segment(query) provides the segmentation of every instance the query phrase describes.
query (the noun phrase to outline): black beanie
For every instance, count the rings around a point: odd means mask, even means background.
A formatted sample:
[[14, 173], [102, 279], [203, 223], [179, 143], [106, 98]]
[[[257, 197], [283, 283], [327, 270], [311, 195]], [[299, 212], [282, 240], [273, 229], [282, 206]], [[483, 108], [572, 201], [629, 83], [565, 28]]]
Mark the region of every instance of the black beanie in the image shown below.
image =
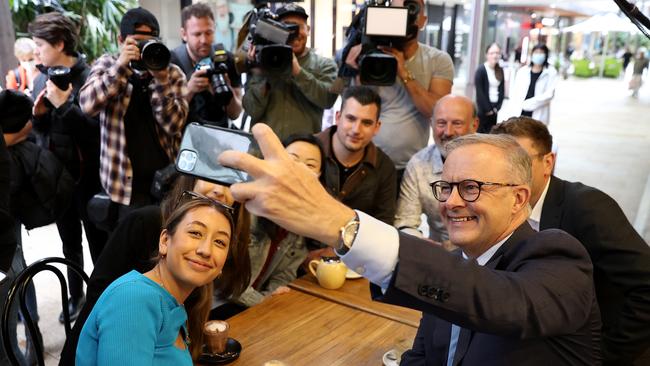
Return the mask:
[[152, 30], [151, 35], [155, 37], [159, 36], [160, 29], [159, 24], [155, 16], [151, 12], [141, 7], [131, 9], [126, 12], [123, 17], [120, 24], [120, 34], [123, 40], [130, 35], [135, 34], [137, 26], [148, 25]]
[[33, 102], [30, 97], [21, 92], [10, 90], [5, 90], [0, 93], [0, 124], [4, 133], [15, 133], [20, 131], [32, 117], [32, 112]]

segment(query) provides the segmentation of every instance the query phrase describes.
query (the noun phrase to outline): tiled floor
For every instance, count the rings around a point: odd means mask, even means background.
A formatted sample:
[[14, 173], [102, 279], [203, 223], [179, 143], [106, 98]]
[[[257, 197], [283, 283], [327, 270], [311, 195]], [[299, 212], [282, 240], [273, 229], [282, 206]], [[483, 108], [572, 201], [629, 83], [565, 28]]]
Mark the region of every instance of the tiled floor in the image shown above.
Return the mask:
[[[609, 194], [620, 204], [628, 218], [649, 242], [650, 235], [650, 86], [646, 85], [638, 99], [630, 98], [624, 80], [571, 79], [558, 83], [556, 95], [553, 102], [550, 128], [554, 136], [559, 154], [556, 173], [561, 178], [580, 181], [599, 188]], [[61, 308], [58, 290], [53, 276], [43, 275], [36, 278], [36, 284], [39, 304], [40, 322], [47, 354], [47, 365], [55, 365], [64, 339], [64, 331], [57, 319]], [[62, 255], [60, 241], [55, 226], [48, 226], [24, 234], [25, 255], [28, 263], [42, 257]], [[93, 268], [86, 251], [86, 270], [89, 274]]]

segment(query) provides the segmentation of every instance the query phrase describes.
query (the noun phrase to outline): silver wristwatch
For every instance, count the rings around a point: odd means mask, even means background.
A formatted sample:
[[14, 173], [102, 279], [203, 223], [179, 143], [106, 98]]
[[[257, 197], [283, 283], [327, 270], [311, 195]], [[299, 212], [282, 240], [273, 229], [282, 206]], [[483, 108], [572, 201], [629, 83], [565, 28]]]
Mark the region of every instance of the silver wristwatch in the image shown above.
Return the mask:
[[350, 249], [357, 235], [360, 223], [358, 215], [355, 210], [355, 216], [345, 225], [340, 228], [339, 240], [335, 249], [337, 255], [342, 256], [346, 254]]

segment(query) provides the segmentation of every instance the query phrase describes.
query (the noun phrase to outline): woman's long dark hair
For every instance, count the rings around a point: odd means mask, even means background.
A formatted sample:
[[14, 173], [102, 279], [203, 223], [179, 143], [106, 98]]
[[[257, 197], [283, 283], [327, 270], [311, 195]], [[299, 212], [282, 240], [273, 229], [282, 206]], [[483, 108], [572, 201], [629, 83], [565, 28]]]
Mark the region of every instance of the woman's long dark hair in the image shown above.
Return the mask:
[[[188, 297], [184, 304], [188, 317], [188, 331], [191, 342], [189, 348], [194, 361], [200, 356], [203, 343], [203, 326], [207, 320], [212, 306], [213, 291], [217, 289], [223, 297], [238, 296], [247, 288], [250, 282], [251, 271], [248, 247], [250, 240], [250, 215], [242, 205], [236, 204], [234, 217], [235, 223], [235, 231], [229, 248], [229, 252], [221, 274], [213, 283], [196, 288]], [[178, 207], [179, 199], [185, 191], [193, 191], [197, 178], [181, 174], [177, 179], [173, 187], [161, 205], [163, 224], [169, 220]]]
[[[499, 63], [498, 61], [495, 66], [495, 73], [496, 79], [501, 83], [504, 79], [504, 73], [503, 69]], [[495, 46], [499, 49], [500, 55], [501, 53], [501, 49], [500, 45], [495, 42], [491, 44], [486, 48], [485, 53], [487, 54], [490, 48], [494, 46]], [[501, 59], [501, 54], [500, 57]]]

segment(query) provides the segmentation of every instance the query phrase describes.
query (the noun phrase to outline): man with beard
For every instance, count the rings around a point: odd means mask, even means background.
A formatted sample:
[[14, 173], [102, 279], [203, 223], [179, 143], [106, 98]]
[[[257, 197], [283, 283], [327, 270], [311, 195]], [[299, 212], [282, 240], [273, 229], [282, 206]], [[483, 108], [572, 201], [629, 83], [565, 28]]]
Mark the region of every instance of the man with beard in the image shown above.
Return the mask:
[[343, 93], [341, 109], [335, 116], [336, 124], [323, 131], [317, 135], [325, 151], [322, 179], [323, 184], [332, 195], [349, 207], [361, 210], [382, 221], [391, 225], [394, 217], [396, 190], [394, 165], [388, 156], [380, 149], [373, 144], [372, 140], [380, 130], [379, 112], [381, 108], [381, 99], [373, 90], [365, 86], [348, 87]]
[[[341, 109], [335, 117], [337, 123], [317, 135], [324, 149], [324, 155], [321, 182], [331, 195], [349, 207], [361, 210], [391, 226], [395, 213], [396, 181], [395, 168], [389, 157], [380, 149], [373, 144], [372, 139], [380, 130], [379, 112], [381, 108], [381, 99], [371, 88], [364, 86], [354, 86], [343, 90]], [[322, 256], [332, 256], [336, 255], [330, 247], [312, 247], [303, 265]]]
[[290, 45], [293, 51], [293, 59], [291, 69], [286, 75], [278, 75], [267, 72], [257, 67], [251, 70], [246, 92], [243, 98], [243, 106], [252, 119], [252, 124], [262, 121], [270, 126], [282, 140], [293, 134], [315, 133], [321, 130], [322, 118], [324, 109], [331, 108], [336, 100], [337, 95], [330, 92], [331, 86], [337, 75], [337, 68], [334, 61], [317, 55], [314, 50], [306, 47], [307, 39], [310, 29], [306, 22], [309, 17], [303, 8], [291, 3], [277, 10], [278, 19], [285, 24], [291, 24], [298, 27], [297, 35]]
[[426, 214], [429, 228], [429, 239], [437, 242], [444, 243], [448, 240], [448, 234], [439, 212], [439, 201], [434, 198], [430, 183], [439, 180], [442, 173], [443, 164], [447, 154], [445, 147], [449, 141], [463, 135], [475, 133], [478, 127], [478, 120], [476, 110], [471, 100], [465, 96], [447, 95], [439, 100], [436, 104], [431, 122], [435, 144], [422, 149], [409, 160], [401, 184], [394, 225], [400, 230], [409, 234], [422, 237], [423, 233], [419, 230], [422, 213]]
[[[242, 111], [241, 98], [241, 79], [235, 69], [232, 54], [224, 49], [222, 44], [213, 44], [215, 24], [214, 16], [209, 6], [203, 3], [197, 3], [183, 8], [181, 15], [182, 24], [181, 35], [184, 42], [172, 51], [172, 62], [183, 70], [188, 80], [188, 93], [185, 97], [189, 104], [189, 111], [188, 122], [200, 122], [224, 127], [228, 127], [228, 119], [237, 119]], [[212, 77], [208, 74], [208, 70], [202, 68], [213, 64], [214, 55], [221, 55], [226, 61], [214, 65], [226, 64], [224, 79], [231, 93], [216, 93], [212, 85]], [[203, 69], [196, 70], [198, 66]]]

